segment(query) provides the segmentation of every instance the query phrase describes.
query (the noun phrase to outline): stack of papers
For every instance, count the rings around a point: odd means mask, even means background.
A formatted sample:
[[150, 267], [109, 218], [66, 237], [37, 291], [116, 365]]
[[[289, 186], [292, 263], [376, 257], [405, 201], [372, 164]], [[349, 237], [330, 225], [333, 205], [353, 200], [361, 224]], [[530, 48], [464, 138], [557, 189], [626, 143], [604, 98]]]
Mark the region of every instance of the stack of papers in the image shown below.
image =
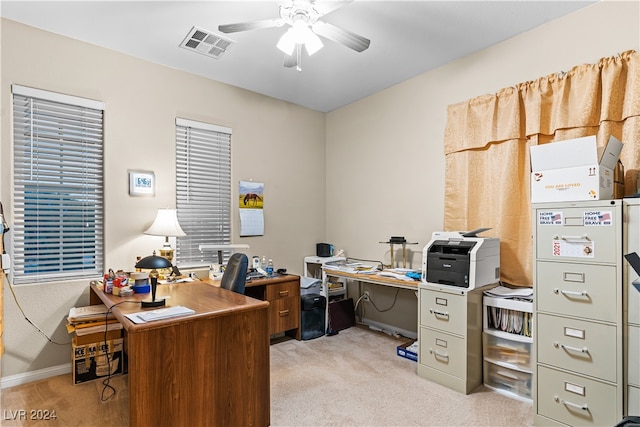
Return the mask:
[[84, 307], [73, 307], [69, 310], [67, 329], [68, 333], [74, 333], [78, 336], [107, 331], [122, 329], [122, 325], [117, 320], [112, 312], [103, 304], [97, 304]]
[[110, 318], [114, 317], [113, 313], [109, 311], [105, 304], [97, 304], [84, 307], [72, 307], [69, 312], [68, 318], [69, 322], [75, 323], [75, 322], [98, 321], [104, 321], [106, 317]]
[[356, 274], [375, 274], [379, 271], [376, 265], [367, 265], [360, 262], [354, 262], [338, 261], [336, 262], [331, 262], [324, 265], [327, 269]]
[[379, 276], [384, 277], [388, 277], [396, 279], [411, 282], [416, 281], [412, 278], [406, 275], [408, 273], [404, 272], [395, 272], [392, 270], [385, 270], [376, 274]]
[[145, 311], [127, 314], [125, 316], [135, 323], [143, 323], [166, 319], [169, 318], [195, 314], [194, 310], [181, 306], [173, 306], [159, 309]]
[[500, 285], [491, 289], [484, 291], [484, 295], [486, 295], [490, 297], [499, 298], [515, 299], [525, 301], [533, 301], [533, 289], [527, 287], [511, 288]]

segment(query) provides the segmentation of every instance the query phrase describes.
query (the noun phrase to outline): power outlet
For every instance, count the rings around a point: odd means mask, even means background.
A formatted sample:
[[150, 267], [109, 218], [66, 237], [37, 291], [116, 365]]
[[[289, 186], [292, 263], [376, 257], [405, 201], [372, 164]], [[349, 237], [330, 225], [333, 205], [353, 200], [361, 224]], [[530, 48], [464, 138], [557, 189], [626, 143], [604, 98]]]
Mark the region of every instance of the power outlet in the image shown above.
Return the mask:
[[369, 291], [364, 291], [363, 296], [363, 301], [368, 302], [370, 301], [370, 296]]

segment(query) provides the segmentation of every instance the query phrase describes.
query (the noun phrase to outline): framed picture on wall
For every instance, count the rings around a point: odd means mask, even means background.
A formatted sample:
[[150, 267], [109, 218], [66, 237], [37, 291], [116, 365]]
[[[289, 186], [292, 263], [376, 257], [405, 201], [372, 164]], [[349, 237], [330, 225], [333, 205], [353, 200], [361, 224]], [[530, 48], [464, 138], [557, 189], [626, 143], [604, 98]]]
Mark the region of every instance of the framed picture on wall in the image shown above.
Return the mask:
[[129, 171], [129, 196], [155, 196], [155, 176], [154, 172], [150, 171]]

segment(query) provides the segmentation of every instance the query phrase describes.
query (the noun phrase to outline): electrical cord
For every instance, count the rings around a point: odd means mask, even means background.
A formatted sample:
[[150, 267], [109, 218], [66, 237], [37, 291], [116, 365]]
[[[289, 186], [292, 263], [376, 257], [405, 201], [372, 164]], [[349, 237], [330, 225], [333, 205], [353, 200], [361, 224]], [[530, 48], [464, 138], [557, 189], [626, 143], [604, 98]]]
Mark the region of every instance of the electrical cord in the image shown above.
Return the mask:
[[[382, 310], [377, 307], [370, 295], [369, 297], [369, 301], [376, 310], [377, 311], [381, 313], [391, 310], [394, 307], [396, 303], [400, 288], [396, 288], [394, 299], [391, 305], [387, 308]], [[363, 294], [363, 296], [361, 298], [365, 296]]]
[[13, 284], [9, 283], [9, 288], [13, 296], [13, 298], [17, 306], [25, 320], [30, 324], [47, 339], [50, 343], [58, 345], [70, 345], [71, 341], [63, 343], [57, 342], [55, 341], [44, 332], [32, 321], [28, 318], [18, 300], [12, 285]]
[[[109, 384], [112, 376], [111, 371], [111, 358], [109, 349], [108, 344], [108, 324], [109, 315], [113, 308], [121, 304], [126, 303], [133, 303], [140, 304], [140, 301], [130, 300], [125, 300], [112, 305], [107, 309], [105, 316], [105, 325], [104, 336], [103, 340], [107, 364], [107, 377], [102, 381], [103, 387], [101, 394], [101, 401], [105, 402], [113, 397], [117, 392], [115, 388]], [[107, 391], [111, 392], [107, 397], [106, 395]], [[124, 359], [121, 360], [124, 366]], [[122, 358], [124, 358], [124, 353], [123, 351]]]

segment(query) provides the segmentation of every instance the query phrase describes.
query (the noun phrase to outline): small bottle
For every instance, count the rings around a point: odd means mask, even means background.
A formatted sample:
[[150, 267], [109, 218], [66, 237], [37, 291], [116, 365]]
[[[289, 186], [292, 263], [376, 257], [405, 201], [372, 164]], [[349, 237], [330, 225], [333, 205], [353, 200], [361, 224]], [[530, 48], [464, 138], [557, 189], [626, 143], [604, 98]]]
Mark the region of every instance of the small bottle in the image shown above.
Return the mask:
[[[142, 257], [141, 256], [137, 256], [136, 259], [136, 264], [135, 262], [134, 266], [140, 261]], [[136, 273], [137, 272], [141, 272], [143, 270], [140, 268], [135, 268]]]
[[267, 263], [266, 258], [264, 255], [262, 258], [261, 266], [262, 270], [266, 271], [267, 267]]
[[274, 265], [272, 259], [268, 259], [270, 260], [268, 261], [266, 271], [269, 277], [272, 277], [273, 275], [274, 269]]

